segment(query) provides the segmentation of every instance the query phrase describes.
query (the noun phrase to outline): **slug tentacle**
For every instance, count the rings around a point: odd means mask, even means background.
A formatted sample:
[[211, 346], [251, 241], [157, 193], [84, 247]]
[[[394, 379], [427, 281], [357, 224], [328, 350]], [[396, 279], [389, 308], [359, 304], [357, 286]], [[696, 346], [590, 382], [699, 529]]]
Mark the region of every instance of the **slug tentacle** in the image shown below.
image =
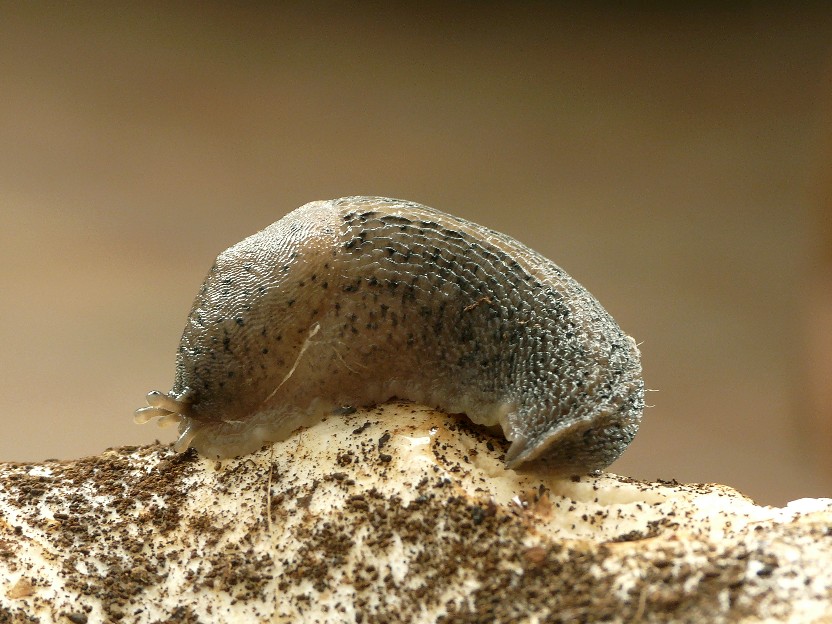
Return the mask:
[[134, 421], [138, 424], [144, 424], [155, 418], [159, 418], [168, 416], [172, 414], [171, 412], [163, 408], [149, 406], [137, 409], [134, 413]]
[[174, 450], [179, 453], [186, 451], [190, 446], [192, 442], [198, 434], [198, 429], [194, 427], [192, 422], [186, 422], [180, 432], [180, 435], [174, 445]]
[[470, 222], [412, 202], [376, 197], [351, 197], [307, 204], [219, 255], [194, 303], [177, 354], [175, 383], [170, 393], [150, 392], [148, 406], [136, 411], [136, 421], [179, 421], [178, 451], [192, 446], [205, 456], [224, 457], [247, 453], [348, 406], [366, 406], [397, 396], [452, 412], [464, 412], [477, 424], [500, 427], [512, 444], [505, 459], [510, 468], [544, 456], [553, 470], [583, 472], [604, 468], [618, 457], [635, 435], [645, 403], [639, 349], [590, 293], [552, 262], [512, 238]]

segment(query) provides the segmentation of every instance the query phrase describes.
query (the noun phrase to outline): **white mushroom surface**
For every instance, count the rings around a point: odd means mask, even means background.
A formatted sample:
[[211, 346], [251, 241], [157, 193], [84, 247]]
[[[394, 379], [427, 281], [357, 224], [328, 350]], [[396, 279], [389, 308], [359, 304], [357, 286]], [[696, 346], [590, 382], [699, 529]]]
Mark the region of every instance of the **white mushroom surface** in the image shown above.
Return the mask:
[[176, 455], [167, 445], [119, 448], [82, 460], [0, 464], [0, 622], [360, 622], [828, 622], [832, 616], [832, 499], [804, 499], [780, 508], [760, 506], [727, 486], [638, 481], [612, 474], [553, 480], [542, 465], [507, 471], [502, 460], [508, 443], [460, 418], [406, 403], [394, 403], [329, 419], [246, 457], [218, 462], [198, 457], [194, 451]]

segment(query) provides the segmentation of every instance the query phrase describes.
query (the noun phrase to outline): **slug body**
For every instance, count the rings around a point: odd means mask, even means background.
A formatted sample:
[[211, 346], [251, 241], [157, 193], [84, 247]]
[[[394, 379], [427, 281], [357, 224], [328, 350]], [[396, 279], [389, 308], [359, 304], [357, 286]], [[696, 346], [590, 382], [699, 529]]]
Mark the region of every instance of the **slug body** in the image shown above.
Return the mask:
[[157, 417], [180, 425], [177, 451], [193, 446], [204, 456], [220, 458], [246, 454], [348, 406], [368, 406], [396, 397], [467, 415], [474, 423], [500, 427], [511, 444], [505, 460], [510, 468], [543, 456], [558, 472], [587, 472], [604, 468], [619, 456], [637, 432], [645, 400], [639, 350], [595, 298], [557, 265], [508, 236], [416, 203], [378, 197], [350, 197], [307, 204], [219, 255], [194, 302], [177, 352], [175, 384], [169, 393], [150, 392], [147, 406], [136, 413], [138, 423]]

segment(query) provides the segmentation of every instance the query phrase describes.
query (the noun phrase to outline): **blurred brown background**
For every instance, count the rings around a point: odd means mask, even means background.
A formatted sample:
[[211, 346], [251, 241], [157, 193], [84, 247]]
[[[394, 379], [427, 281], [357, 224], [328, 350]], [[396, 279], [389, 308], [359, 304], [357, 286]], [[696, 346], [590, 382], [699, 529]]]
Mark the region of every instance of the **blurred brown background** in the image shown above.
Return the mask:
[[216, 253], [307, 201], [351, 194], [380, 194], [416, 200], [510, 233], [553, 259], [589, 288], [642, 345], [650, 408], [636, 442], [612, 470], [637, 477], [726, 482], [765, 503], [832, 494], [832, 465], [822, 436], [829, 396], [819, 339], [832, 321], [823, 321], [823, 244], [832, 214], [830, 136], [832, 11], [823, 5], [782, 5], [628, 12], [535, 4], [461, 4], [452, 9], [330, 4], [240, 8], [220, 3], [28, 4], [0, 9], [0, 416], [0, 459], [29, 460], [94, 454], [109, 446], [173, 439], [172, 431], [132, 425], [131, 414], [149, 389], [171, 387], [175, 348], [193, 297]]

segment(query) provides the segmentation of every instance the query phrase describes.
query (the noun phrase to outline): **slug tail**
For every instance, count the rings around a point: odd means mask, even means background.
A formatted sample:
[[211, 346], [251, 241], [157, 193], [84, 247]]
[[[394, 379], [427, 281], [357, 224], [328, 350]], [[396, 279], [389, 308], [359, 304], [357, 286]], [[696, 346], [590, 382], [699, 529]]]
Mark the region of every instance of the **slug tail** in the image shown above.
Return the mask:
[[531, 449], [528, 449], [529, 440], [525, 437], [518, 437], [514, 439], [507, 452], [504, 460], [508, 469], [514, 469], [525, 461], [528, 453]]

